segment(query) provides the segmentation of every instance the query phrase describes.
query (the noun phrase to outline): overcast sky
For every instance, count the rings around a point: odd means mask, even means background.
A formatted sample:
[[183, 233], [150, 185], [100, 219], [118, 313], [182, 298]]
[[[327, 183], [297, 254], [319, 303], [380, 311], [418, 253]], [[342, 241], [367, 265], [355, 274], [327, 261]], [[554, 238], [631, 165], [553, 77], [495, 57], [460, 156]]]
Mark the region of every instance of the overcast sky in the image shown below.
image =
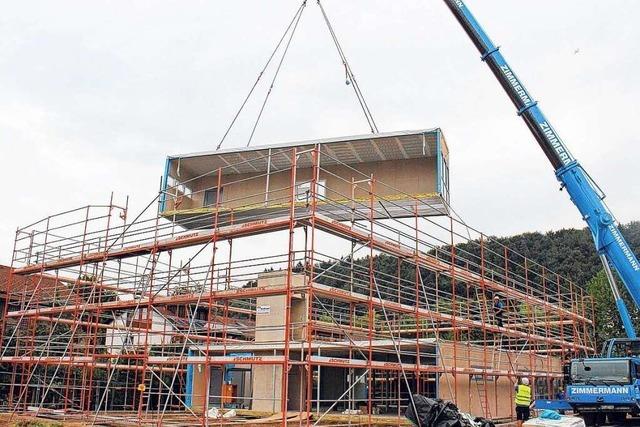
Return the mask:
[[[112, 190], [120, 200], [129, 194], [135, 211], [155, 196], [166, 155], [214, 149], [238, 107], [299, 3], [293, 0], [281, 1], [35, 1], [5, 2], [0, 15], [0, 146], [3, 207], [0, 216], [0, 263], [10, 263], [15, 228], [67, 208], [106, 202]], [[381, 131], [442, 127], [451, 151], [451, 189], [453, 206], [467, 222], [490, 235], [583, 226], [578, 213], [556, 181], [551, 167], [485, 64], [441, 0], [354, 1], [322, 0]], [[640, 218], [639, 142], [640, 56], [640, 1], [563, 0], [559, 1], [468, 0], [468, 4], [573, 152], [609, 196], [608, 203], [621, 223]], [[252, 145], [364, 133], [368, 130], [315, 2], [309, 1]], [[244, 146], [265, 92], [264, 84], [223, 147]]]

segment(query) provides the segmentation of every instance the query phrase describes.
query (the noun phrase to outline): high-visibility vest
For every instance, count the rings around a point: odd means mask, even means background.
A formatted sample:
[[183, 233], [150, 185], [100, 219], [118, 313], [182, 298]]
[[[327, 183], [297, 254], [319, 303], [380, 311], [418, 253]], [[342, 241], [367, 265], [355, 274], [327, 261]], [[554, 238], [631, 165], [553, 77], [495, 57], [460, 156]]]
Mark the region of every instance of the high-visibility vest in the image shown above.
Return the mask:
[[520, 384], [517, 387], [515, 397], [515, 404], [521, 406], [529, 406], [531, 402], [531, 389], [528, 385]]

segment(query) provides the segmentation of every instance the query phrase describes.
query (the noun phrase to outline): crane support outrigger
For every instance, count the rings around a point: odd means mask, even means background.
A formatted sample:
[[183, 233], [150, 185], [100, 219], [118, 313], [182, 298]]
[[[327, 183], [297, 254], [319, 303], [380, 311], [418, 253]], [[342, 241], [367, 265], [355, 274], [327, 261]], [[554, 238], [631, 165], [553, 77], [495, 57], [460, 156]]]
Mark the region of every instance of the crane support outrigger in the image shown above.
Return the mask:
[[591, 233], [599, 256], [603, 265], [628, 339], [611, 338], [605, 343], [601, 358], [575, 359], [571, 362], [565, 400], [560, 403], [582, 414], [587, 425], [603, 424], [607, 418], [614, 422], [624, 419], [627, 414], [640, 415], [640, 344], [629, 313], [617, 287], [611, 267], [617, 272], [636, 307], [640, 309], [640, 263], [620, 231], [613, 216], [604, 202], [604, 194], [580, 164], [571, 154], [556, 131], [546, 118], [536, 102], [474, 17], [462, 0], [443, 0], [447, 5], [481, 54], [481, 60], [487, 64], [517, 109], [517, 113], [524, 121], [555, 170], [555, 174], [586, 222]]

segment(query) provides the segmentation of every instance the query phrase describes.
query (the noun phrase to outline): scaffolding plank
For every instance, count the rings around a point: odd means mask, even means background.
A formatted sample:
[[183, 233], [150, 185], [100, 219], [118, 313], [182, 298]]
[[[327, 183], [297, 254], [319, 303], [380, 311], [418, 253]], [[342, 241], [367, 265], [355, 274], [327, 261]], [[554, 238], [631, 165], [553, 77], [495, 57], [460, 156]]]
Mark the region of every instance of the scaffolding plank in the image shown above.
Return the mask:
[[316, 227], [332, 234], [342, 236], [372, 245], [376, 249], [403, 259], [412, 260], [431, 271], [437, 272], [477, 286], [482, 286], [499, 292], [509, 297], [544, 307], [549, 310], [557, 311], [574, 319], [592, 324], [592, 320], [559, 306], [550, 303], [542, 299], [528, 295], [499, 283], [460, 267], [451, 264], [421, 252], [416, 253], [415, 249], [409, 248], [388, 239], [375, 236], [344, 223], [316, 213], [314, 217], [314, 223]]
[[13, 274], [29, 274], [57, 269], [77, 266], [85, 264], [95, 263], [149, 254], [155, 251], [160, 252], [208, 243], [214, 240], [218, 241], [232, 238], [276, 231], [289, 228], [290, 221], [288, 216], [270, 219], [257, 220], [240, 224], [224, 226], [212, 230], [194, 231], [159, 240], [127, 246], [107, 251], [91, 252], [71, 257], [63, 258], [52, 261], [29, 265], [13, 269]]
[[457, 324], [455, 326], [471, 327], [480, 329], [484, 328], [489, 331], [513, 337], [562, 346], [578, 350], [588, 350], [589, 347], [575, 343], [545, 336], [534, 334], [486, 323], [462, 317], [399, 303], [383, 300], [376, 297], [370, 297], [366, 295], [353, 292], [320, 284], [312, 283], [313, 292], [328, 297], [348, 302], [357, 302], [363, 304], [367, 304], [371, 303], [374, 307], [388, 309], [392, 311], [414, 315], [427, 320], [438, 321]]

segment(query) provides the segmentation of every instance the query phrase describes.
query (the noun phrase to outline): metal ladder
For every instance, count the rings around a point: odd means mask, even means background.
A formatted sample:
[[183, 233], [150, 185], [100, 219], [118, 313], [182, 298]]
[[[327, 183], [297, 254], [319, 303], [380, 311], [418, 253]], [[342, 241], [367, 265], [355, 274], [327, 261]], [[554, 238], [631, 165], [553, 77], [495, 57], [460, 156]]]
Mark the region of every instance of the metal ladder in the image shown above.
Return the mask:
[[482, 375], [482, 379], [475, 378], [476, 387], [478, 394], [480, 404], [484, 418], [491, 419], [492, 415], [490, 405], [488, 400], [487, 385], [486, 375]]
[[[488, 399], [487, 380], [486, 372], [480, 378], [477, 376], [473, 376], [482, 412], [484, 418], [491, 419], [492, 415], [490, 404]], [[481, 320], [487, 323], [492, 322], [492, 317], [491, 313], [492, 307], [485, 296], [484, 292], [479, 292], [477, 286], [475, 289], [476, 301], [478, 301], [480, 310]], [[491, 369], [494, 369], [495, 365], [495, 353], [498, 346], [497, 343], [493, 347], [490, 364]], [[500, 340], [502, 340], [502, 334], [500, 334]]]

